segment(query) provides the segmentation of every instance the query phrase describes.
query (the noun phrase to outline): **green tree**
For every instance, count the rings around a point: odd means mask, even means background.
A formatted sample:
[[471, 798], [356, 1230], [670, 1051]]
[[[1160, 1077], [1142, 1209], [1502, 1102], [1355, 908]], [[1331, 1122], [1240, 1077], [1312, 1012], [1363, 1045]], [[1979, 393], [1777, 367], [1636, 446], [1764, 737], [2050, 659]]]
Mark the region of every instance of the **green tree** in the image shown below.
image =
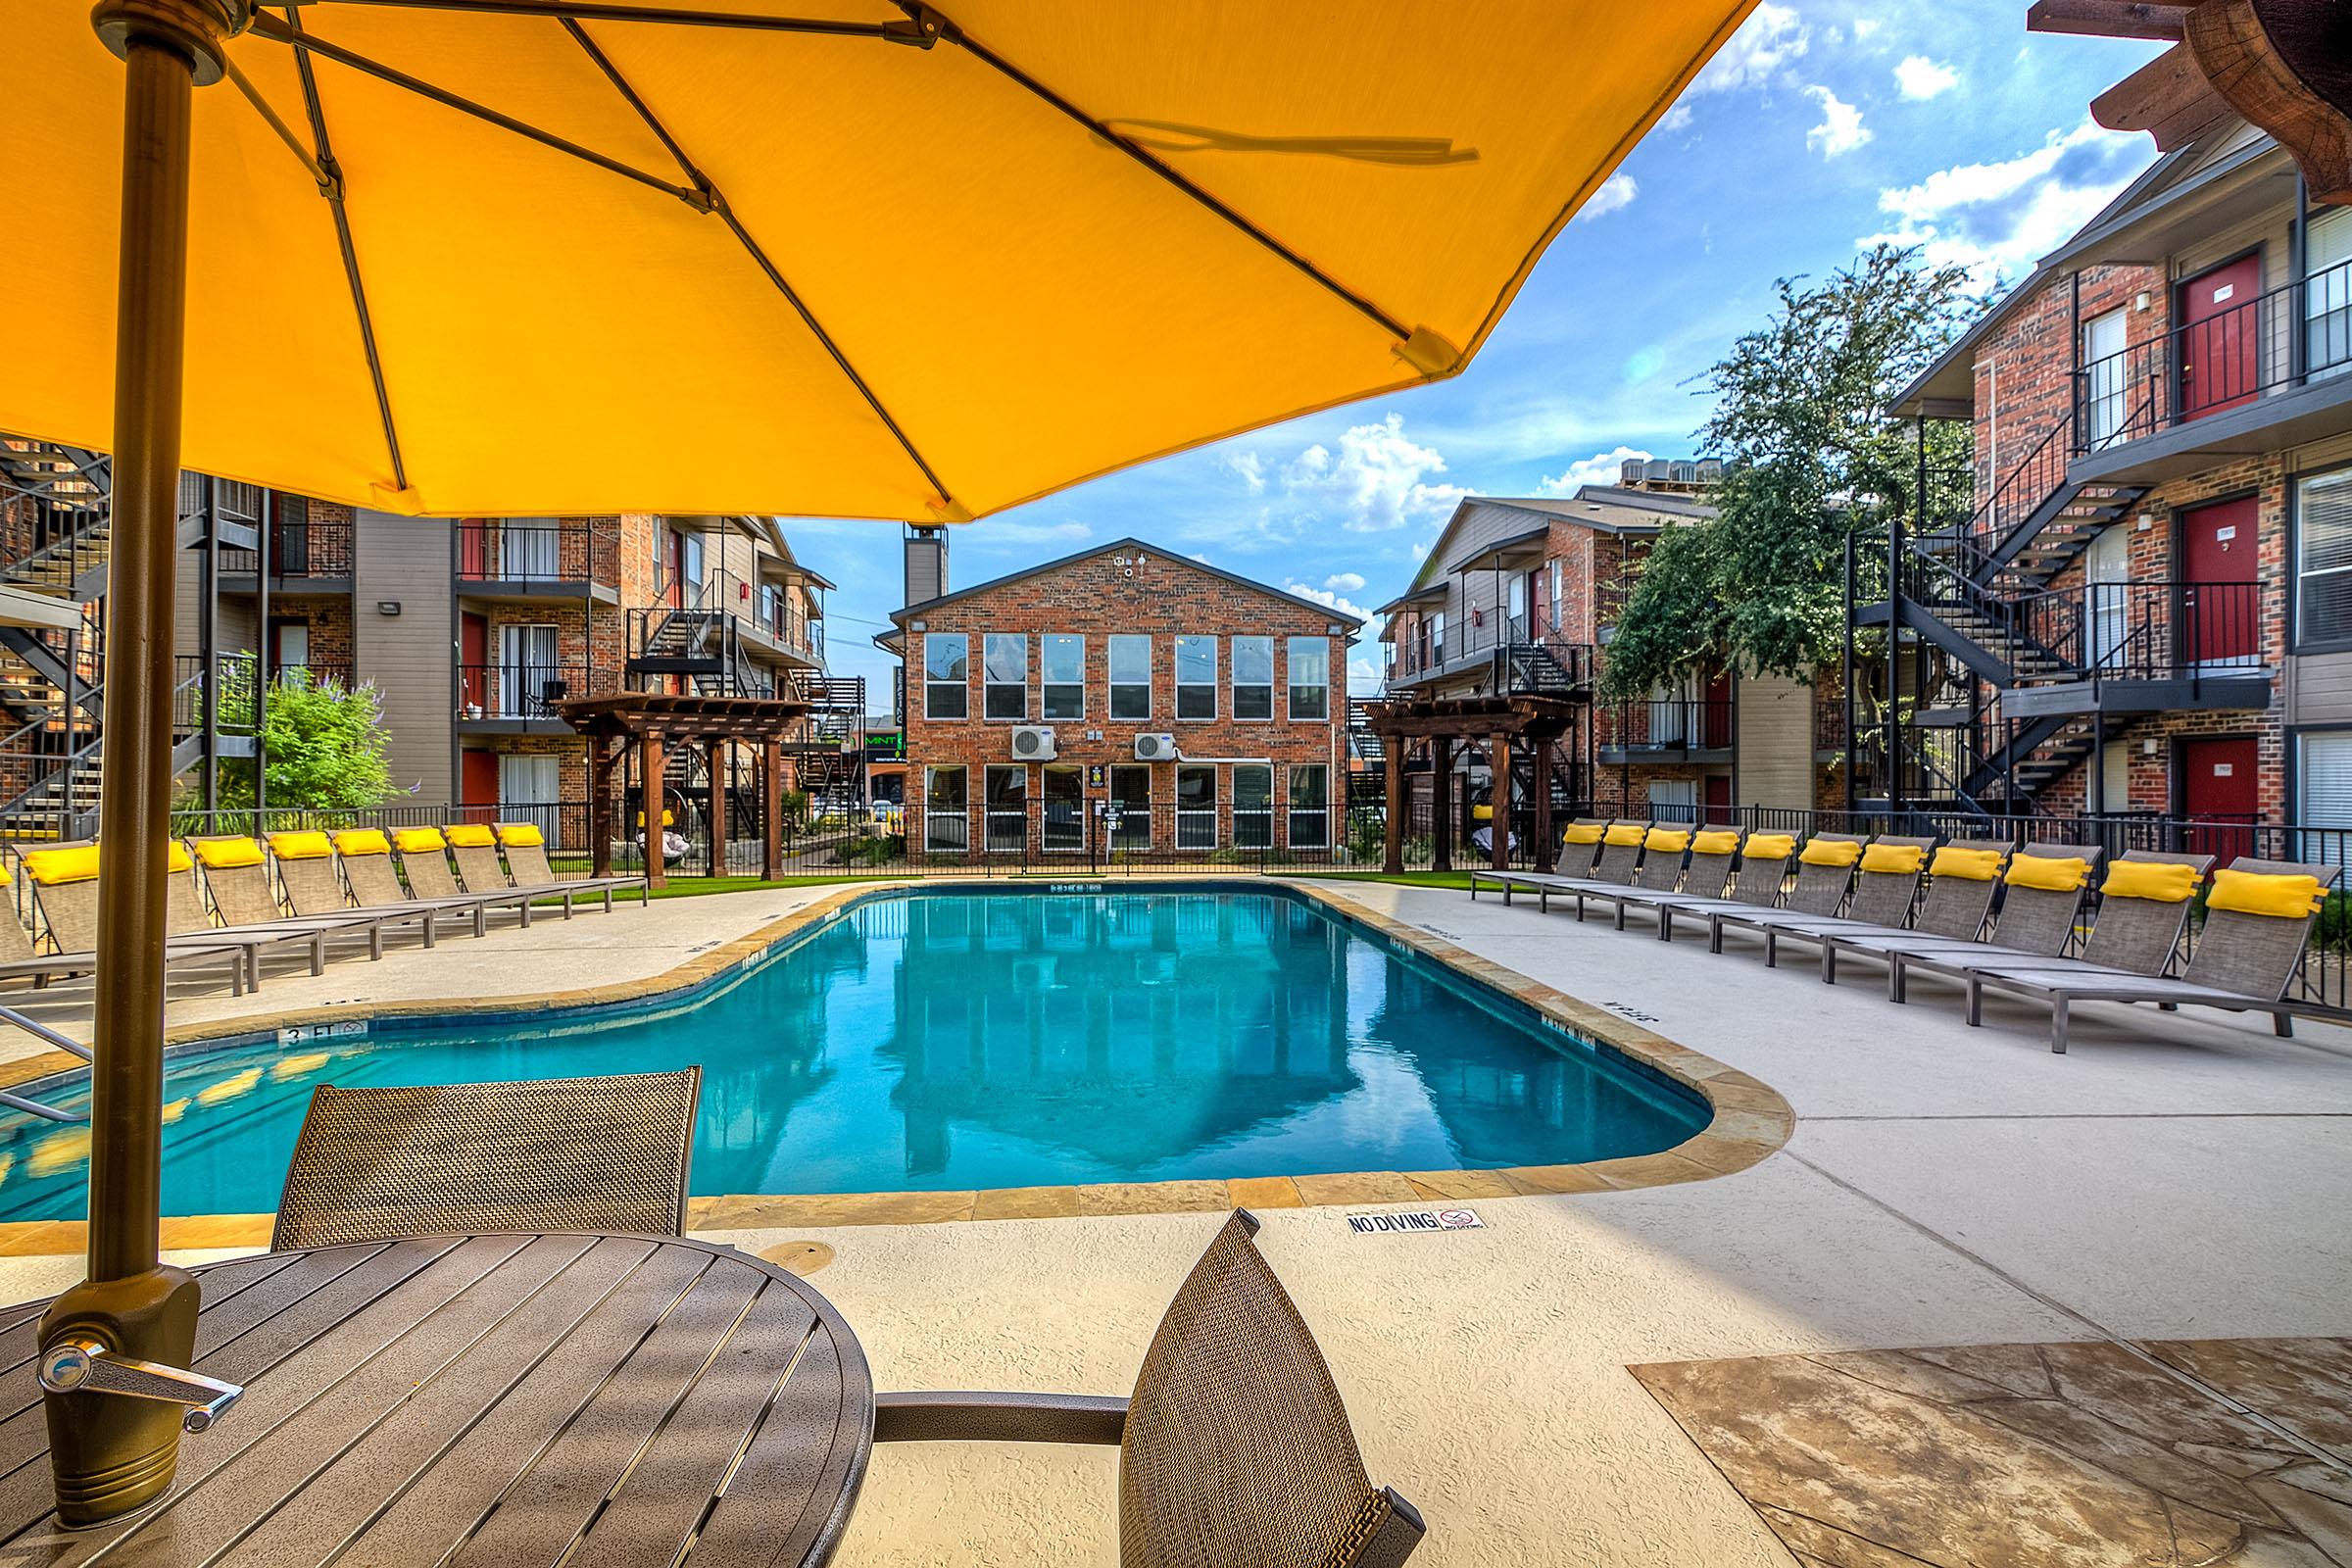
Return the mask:
[[[305, 674], [293, 671], [271, 685], [267, 706], [265, 747], [268, 760], [268, 805], [273, 808], [364, 808], [378, 806], [399, 793], [391, 779], [379, 694], [371, 682], [348, 689], [335, 680], [316, 684]], [[220, 806], [230, 808], [251, 807], [254, 795], [254, 765], [250, 759], [224, 759], [220, 770]], [[229, 722], [234, 694], [222, 698], [223, 723]], [[246, 694], [244, 716], [250, 724], [250, 694]]]
[[[1912, 516], [1919, 458], [1914, 427], [1885, 416], [1886, 404], [1946, 348], [1983, 305], [1961, 268], [1927, 266], [1916, 251], [1880, 245], [1817, 285], [1798, 277], [1778, 280], [1776, 311], [1765, 326], [1745, 334], [1699, 382], [1718, 399], [1713, 416], [1695, 435], [1699, 451], [1726, 459], [1727, 477], [1712, 499], [1720, 515], [1661, 533], [1638, 574], [1609, 650], [1603, 695], [1622, 700], [1700, 669], [1774, 672], [1804, 678], [1838, 652], [1843, 633], [1843, 559], [1847, 536], [1884, 534], [1888, 518]], [[1931, 470], [1965, 467], [1970, 432], [1958, 422], [1936, 421], [1927, 427]]]

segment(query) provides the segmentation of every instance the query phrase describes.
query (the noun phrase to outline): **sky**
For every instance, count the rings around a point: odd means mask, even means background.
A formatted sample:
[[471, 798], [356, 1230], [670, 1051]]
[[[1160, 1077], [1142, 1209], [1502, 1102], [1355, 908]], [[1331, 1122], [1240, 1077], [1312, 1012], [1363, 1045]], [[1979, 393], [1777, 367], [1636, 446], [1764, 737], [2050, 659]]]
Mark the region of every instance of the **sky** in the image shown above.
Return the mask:
[[[1625, 456], [1697, 457], [1691, 437], [1709, 411], [1697, 378], [1769, 311], [1777, 277], [1828, 273], [1879, 239], [1923, 246], [1930, 260], [1964, 264], [1988, 291], [2020, 278], [2155, 157], [2150, 137], [2104, 132], [2088, 120], [2087, 101], [2158, 52], [2161, 45], [2026, 33], [2024, 0], [1767, 0], [1557, 239], [1469, 369], [1454, 379], [1298, 419], [1122, 472], [952, 531], [951, 585], [958, 588], [1130, 535], [1361, 615], [1401, 592], [1463, 495], [1569, 495], [1583, 482], [1612, 482]], [[887, 710], [893, 662], [869, 642], [901, 601], [899, 528], [888, 523], [785, 518], [797, 556], [840, 585], [827, 601], [828, 661], [835, 674], [865, 674], [871, 710]], [[1350, 658], [1359, 691], [1377, 682], [1376, 620]]]

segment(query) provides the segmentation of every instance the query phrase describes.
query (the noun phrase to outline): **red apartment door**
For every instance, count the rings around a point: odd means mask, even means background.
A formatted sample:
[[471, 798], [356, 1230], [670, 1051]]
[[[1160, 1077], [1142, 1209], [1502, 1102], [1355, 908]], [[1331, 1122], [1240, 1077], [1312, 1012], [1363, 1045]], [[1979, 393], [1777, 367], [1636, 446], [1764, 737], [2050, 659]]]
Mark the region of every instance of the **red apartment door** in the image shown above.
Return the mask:
[[[2251, 825], [2260, 812], [2257, 742], [2252, 736], [2188, 740], [2181, 745], [2184, 813], [2193, 820], [2224, 825], [2189, 828], [2187, 848], [2193, 853], [2214, 855], [2221, 865], [2253, 852]], [[2225, 825], [2244, 822], [2246, 827]]]
[[1528, 601], [1531, 611], [1528, 640], [1535, 643], [1544, 643], [1550, 622], [1550, 608], [1548, 600], [1548, 565], [1540, 565], [1529, 574]]
[[2251, 401], [2260, 383], [2259, 310], [2255, 303], [2261, 284], [2260, 257], [2258, 253], [2211, 270], [2181, 283], [2179, 289], [2179, 409], [2182, 418], [2202, 417]]
[[481, 614], [468, 612], [461, 614], [460, 670], [460, 703], [462, 710], [488, 708], [489, 674], [489, 660], [487, 652], [487, 618]]
[[1701, 739], [1704, 746], [1711, 750], [1729, 749], [1733, 744], [1733, 705], [1731, 680], [1729, 674], [1715, 674], [1708, 679], [1703, 689], [1703, 707], [1701, 712]]
[[466, 518], [459, 521], [460, 576], [469, 580], [481, 580], [487, 577], [486, 533], [483, 518]]
[[493, 820], [500, 794], [500, 766], [498, 754], [477, 748], [461, 751], [461, 794], [463, 807], [480, 808], [464, 811], [467, 820], [487, 822]]
[[1705, 820], [1716, 822], [1733, 821], [1732, 777], [1728, 774], [1709, 774], [1703, 781], [1705, 811]]
[[2252, 661], [2259, 655], [2260, 621], [2257, 582], [2259, 511], [2256, 497], [2244, 498], [2187, 510], [2181, 515], [2184, 567], [2189, 586], [2182, 590], [2181, 619], [2175, 659], [2184, 664]]

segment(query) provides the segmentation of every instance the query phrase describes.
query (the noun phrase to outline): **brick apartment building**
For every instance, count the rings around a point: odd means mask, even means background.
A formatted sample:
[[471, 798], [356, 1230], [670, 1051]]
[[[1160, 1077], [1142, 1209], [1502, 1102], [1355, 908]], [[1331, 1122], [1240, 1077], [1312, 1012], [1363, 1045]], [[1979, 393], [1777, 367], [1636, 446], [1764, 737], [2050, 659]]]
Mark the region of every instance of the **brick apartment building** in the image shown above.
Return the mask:
[[[1825, 686], [1767, 676], [1697, 678], [1628, 703], [1596, 705], [1592, 690], [1639, 564], [1663, 529], [1714, 515], [1703, 497], [1721, 473], [1717, 463], [1630, 460], [1617, 485], [1587, 485], [1568, 498], [1471, 497], [1459, 504], [1407, 591], [1384, 607], [1388, 695], [1418, 700], [1527, 695], [1558, 698], [1575, 707], [1570, 729], [1548, 751], [1555, 808], [1628, 815], [1757, 806], [1814, 808], [1836, 791], [1836, 751], [1821, 748], [1843, 706]], [[1460, 802], [1494, 788], [1486, 753], [1475, 746], [1453, 755]], [[1419, 748], [1406, 759], [1404, 778], [1420, 821], [1434, 793], [1431, 748]], [[1534, 756], [1523, 755], [1512, 798], [1524, 808], [1536, 784]]]
[[907, 541], [907, 600], [877, 643], [902, 658], [908, 847], [935, 854], [1156, 852], [1272, 849], [1329, 850], [1344, 833], [1348, 757], [1347, 651], [1360, 620], [1130, 537], [958, 591], [947, 590], [945, 535], [920, 528]]
[[[625, 515], [442, 519], [391, 515], [190, 474], [183, 476], [175, 656], [182, 799], [201, 803], [218, 761], [254, 755], [249, 695], [257, 679], [373, 682], [380, 693], [393, 778], [406, 803], [537, 816], [560, 840], [585, 830], [586, 749], [551, 706], [564, 698], [641, 690], [816, 697], [828, 705], [795, 747], [800, 785], [846, 789], [860, 769], [862, 692], [837, 693], [824, 670], [822, 578], [798, 562], [773, 518]], [[0, 716], [15, 736], [0, 747], [0, 832], [55, 831], [57, 817], [93, 808], [102, 755], [96, 725], [106, 556], [106, 460], [91, 454], [0, 441], [0, 584], [26, 585], [84, 605], [85, 636], [0, 626]], [[666, 785], [694, 804], [709, 795], [700, 756], [680, 753]]]
[[1859, 799], [2001, 811], [2174, 813], [2211, 819], [2352, 825], [2352, 211], [2311, 205], [2291, 158], [2267, 136], [2232, 118], [2167, 154], [2004, 299], [1893, 405], [1902, 417], [1969, 420], [1974, 438], [1973, 501], [1903, 538], [1892, 596], [1882, 573], [1856, 606], [1860, 624], [1898, 624], [1897, 702], [1889, 712], [1882, 670], [1871, 720], [1857, 726], [1855, 768]]

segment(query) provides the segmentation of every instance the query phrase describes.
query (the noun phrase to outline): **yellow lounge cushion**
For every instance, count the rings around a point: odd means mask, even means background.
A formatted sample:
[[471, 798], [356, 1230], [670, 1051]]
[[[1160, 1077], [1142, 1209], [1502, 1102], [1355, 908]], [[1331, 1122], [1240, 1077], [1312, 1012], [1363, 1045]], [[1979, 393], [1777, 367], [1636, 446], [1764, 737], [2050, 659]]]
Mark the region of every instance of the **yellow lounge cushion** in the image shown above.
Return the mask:
[[188, 871], [193, 863], [185, 844], [175, 838], [168, 842], [167, 851], [168, 871], [174, 873]]
[[495, 847], [496, 836], [487, 824], [453, 824], [447, 831], [447, 841], [451, 846], [465, 848], [476, 848]]
[[2300, 918], [2318, 910], [2325, 896], [2321, 882], [2310, 874], [2261, 873], [2223, 868], [2214, 872], [2214, 885], [2208, 900], [2208, 909], [2278, 917]]
[[194, 847], [196, 857], [209, 869], [231, 869], [255, 866], [265, 863], [266, 857], [261, 844], [247, 838], [199, 840]]
[[97, 876], [99, 865], [98, 846], [88, 846], [32, 851], [24, 856], [24, 868], [35, 883], [44, 886], [54, 886], [89, 880]]
[[1472, 819], [1479, 821], [1492, 821], [1494, 814], [1494, 808], [1491, 804], [1481, 803], [1472, 808]]
[[1640, 845], [1643, 842], [1646, 830], [1642, 825], [1632, 823], [1618, 823], [1607, 827], [1602, 841], [1609, 846], [1623, 847]]
[[393, 835], [395, 846], [404, 854], [427, 854], [445, 851], [447, 842], [438, 828], [428, 827], [396, 828]]
[[1977, 881], [1991, 881], [2000, 873], [2005, 857], [2002, 851], [1987, 849], [1976, 849], [1948, 846], [1937, 850], [1930, 866], [1931, 876]]
[[543, 846], [545, 841], [542, 831], [535, 823], [503, 823], [498, 825], [496, 831], [501, 842], [511, 847], [532, 847]]
[[1749, 860], [1764, 861], [1787, 860], [1795, 851], [1794, 835], [1783, 834], [1751, 833], [1744, 841], [1742, 855]]
[[381, 855], [389, 855], [392, 846], [382, 830], [369, 828], [337, 831], [333, 835], [333, 843], [338, 854], [347, 858]]
[[2044, 891], [2061, 892], [2075, 891], [2085, 885], [2090, 875], [2090, 861], [2081, 857], [2052, 857], [2034, 855], [2019, 855], [2011, 860], [2004, 879], [2010, 885]]
[[2120, 859], [2111, 864], [2101, 887], [2102, 896], [2145, 899], [2165, 903], [2181, 903], [2193, 896], [2201, 878], [2194, 865]]
[[1573, 823], [1566, 828], [1563, 837], [1564, 844], [1589, 846], [1602, 843], [1606, 827], [1599, 823]]
[[1857, 841], [1815, 838], [1808, 842], [1799, 856], [1800, 863], [1831, 868], [1849, 868], [1862, 858], [1864, 847]]
[[1643, 844], [1649, 852], [1673, 855], [1681, 854], [1689, 845], [1691, 837], [1690, 830], [1653, 827], [1645, 834]]
[[1690, 848], [1694, 854], [1713, 856], [1729, 856], [1737, 852], [1740, 842], [1739, 832], [1731, 830], [1698, 831], [1691, 837]]
[[1923, 847], [1915, 845], [1871, 844], [1861, 856], [1861, 868], [1865, 873], [1909, 875], [1916, 875], [1927, 859]]
[[321, 831], [288, 831], [270, 834], [270, 851], [280, 859], [303, 859], [326, 858], [330, 854], [331, 844], [328, 835]]

